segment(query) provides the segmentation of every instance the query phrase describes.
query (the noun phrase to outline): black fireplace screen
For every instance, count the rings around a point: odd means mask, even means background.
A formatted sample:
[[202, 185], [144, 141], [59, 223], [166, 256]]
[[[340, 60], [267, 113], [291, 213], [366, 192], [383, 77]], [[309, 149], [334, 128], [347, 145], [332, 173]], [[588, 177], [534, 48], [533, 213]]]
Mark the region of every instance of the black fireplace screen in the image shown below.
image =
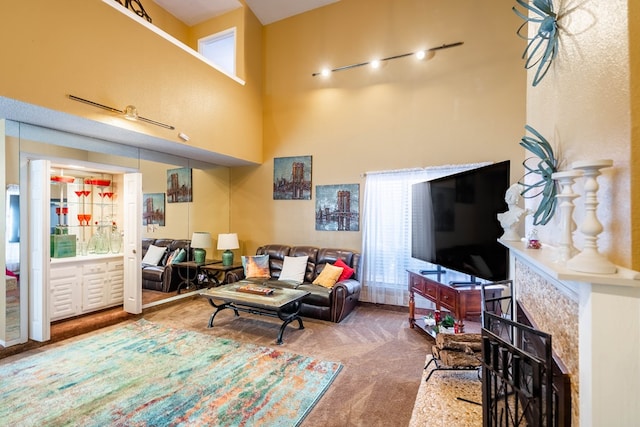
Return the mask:
[[484, 314], [482, 334], [483, 358], [482, 376], [483, 396], [483, 426], [569, 426], [571, 422], [569, 392], [567, 375], [559, 375], [553, 359], [550, 335], [523, 324], [486, 312]]

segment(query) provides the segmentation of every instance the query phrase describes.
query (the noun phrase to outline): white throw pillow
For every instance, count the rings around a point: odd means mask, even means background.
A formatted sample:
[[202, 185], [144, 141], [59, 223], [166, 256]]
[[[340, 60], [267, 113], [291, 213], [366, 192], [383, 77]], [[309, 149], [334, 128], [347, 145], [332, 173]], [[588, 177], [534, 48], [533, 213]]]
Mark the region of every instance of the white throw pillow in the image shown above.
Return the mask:
[[166, 247], [161, 247], [150, 245], [142, 261], [142, 264], [156, 266], [159, 264], [166, 251]]
[[293, 257], [285, 256], [282, 269], [278, 280], [287, 280], [295, 282], [299, 284], [304, 282], [304, 278], [306, 271], [308, 256]]

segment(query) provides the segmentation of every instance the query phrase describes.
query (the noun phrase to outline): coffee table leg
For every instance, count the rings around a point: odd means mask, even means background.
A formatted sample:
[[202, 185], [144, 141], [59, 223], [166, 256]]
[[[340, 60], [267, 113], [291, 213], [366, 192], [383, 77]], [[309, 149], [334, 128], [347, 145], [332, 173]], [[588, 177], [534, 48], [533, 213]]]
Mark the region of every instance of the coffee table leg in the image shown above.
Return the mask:
[[210, 305], [211, 305], [216, 308], [216, 310], [210, 317], [208, 325], [208, 328], [212, 328], [215, 316], [221, 311], [225, 309], [233, 309], [236, 317], [239, 317], [239, 313], [235, 306], [231, 303], [226, 303], [226, 302], [220, 305], [215, 304], [212, 299], [207, 300], [209, 301]]
[[302, 304], [298, 301], [294, 303], [287, 306], [288, 307], [293, 306], [295, 310], [291, 313], [285, 313], [281, 310], [278, 310], [277, 314], [280, 319], [283, 320], [283, 324], [280, 327], [276, 342], [280, 346], [283, 342], [282, 338], [285, 329], [288, 324], [295, 320], [297, 320], [299, 324], [298, 330], [304, 329], [302, 318], [298, 315], [301, 305]]

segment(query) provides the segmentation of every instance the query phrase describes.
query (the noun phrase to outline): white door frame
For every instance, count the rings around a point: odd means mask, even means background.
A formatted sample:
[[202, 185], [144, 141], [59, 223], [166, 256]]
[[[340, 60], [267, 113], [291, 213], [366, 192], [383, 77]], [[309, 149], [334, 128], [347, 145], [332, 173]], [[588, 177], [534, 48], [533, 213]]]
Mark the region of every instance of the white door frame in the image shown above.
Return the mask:
[[50, 239], [49, 225], [50, 221], [50, 175], [51, 161], [43, 159], [33, 159], [28, 162], [29, 176], [28, 212], [29, 216], [28, 254], [29, 312], [29, 338], [36, 341], [46, 341], [50, 339], [49, 285]]
[[138, 173], [128, 173], [124, 175], [124, 195], [123, 199], [124, 207], [123, 221], [124, 227], [124, 239], [123, 243], [124, 261], [124, 310], [129, 313], [138, 314], [142, 312], [142, 290], [141, 267], [141, 232], [142, 210], [141, 204], [142, 198], [142, 174]]

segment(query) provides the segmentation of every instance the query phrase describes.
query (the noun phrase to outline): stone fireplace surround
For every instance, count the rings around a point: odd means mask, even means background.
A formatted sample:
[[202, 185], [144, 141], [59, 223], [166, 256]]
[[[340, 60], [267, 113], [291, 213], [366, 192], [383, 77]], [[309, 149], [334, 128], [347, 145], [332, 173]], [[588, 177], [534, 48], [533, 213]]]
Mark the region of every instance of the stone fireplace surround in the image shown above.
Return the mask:
[[523, 242], [502, 242], [510, 251], [510, 277], [514, 278], [514, 298], [524, 307], [538, 329], [551, 334], [554, 354], [562, 362], [571, 378], [572, 426], [595, 426], [606, 425], [629, 426], [634, 425], [640, 417], [640, 320], [640, 273], [619, 267], [617, 274], [607, 275], [584, 274], [566, 269], [563, 265], [556, 262], [555, 247], [545, 246], [538, 250], [527, 249]]

